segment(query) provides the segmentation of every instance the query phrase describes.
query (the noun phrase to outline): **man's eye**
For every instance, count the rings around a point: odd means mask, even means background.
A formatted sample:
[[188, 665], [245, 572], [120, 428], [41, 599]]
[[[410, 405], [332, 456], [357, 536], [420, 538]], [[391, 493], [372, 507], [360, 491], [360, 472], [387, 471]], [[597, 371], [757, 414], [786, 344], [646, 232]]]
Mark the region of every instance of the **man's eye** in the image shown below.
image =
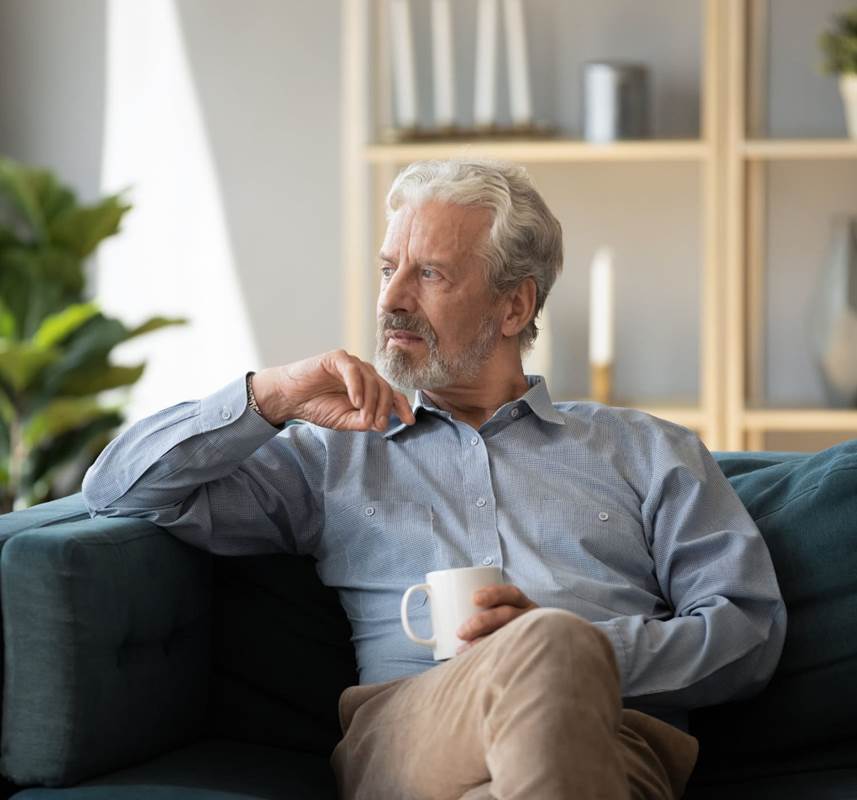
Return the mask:
[[383, 266], [380, 271], [383, 278], [388, 280], [393, 276], [394, 268], [390, 266]]
[[422, 268], [421, 273], [422, 277], [427, 279], [432, 280], [438, 277], [438, 273], [434, 269], [430, 268]]

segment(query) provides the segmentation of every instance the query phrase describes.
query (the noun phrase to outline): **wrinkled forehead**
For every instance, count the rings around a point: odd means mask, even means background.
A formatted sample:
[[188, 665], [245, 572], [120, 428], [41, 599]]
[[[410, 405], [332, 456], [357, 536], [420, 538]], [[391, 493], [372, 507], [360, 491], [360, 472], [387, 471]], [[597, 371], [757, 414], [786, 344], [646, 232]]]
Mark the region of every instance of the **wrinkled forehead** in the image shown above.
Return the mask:
[[433, 261], [452, 263], [468, 260], [480, 252], [486, 243], [492, 221], [492, 214], [489, 209], [471, 205], [467, 206], [436, 200], [429, 200], [418, 204], [405, 204], [394, 213], [390, 220], [384, 242], [383, 253], [401, 258], [404, 253], [410, 259], [425, 263]]

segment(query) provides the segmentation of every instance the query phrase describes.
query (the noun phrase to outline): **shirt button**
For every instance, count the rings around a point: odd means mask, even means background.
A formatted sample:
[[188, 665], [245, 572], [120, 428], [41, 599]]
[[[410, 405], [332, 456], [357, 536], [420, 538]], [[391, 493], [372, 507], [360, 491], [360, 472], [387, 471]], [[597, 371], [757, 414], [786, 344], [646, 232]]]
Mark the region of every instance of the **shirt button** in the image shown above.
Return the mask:
[[485, 498], [479, 497], [476, 501], [476, 506], [481, 508], [485, 506], [487, 502]]
[[370, 506], [365, 509], [365, 515], [368, 516], [373, 516], [375, 513], [375, 508]]
[[231, 418], [232, 414], [231, 410], [227, 407], [223, 407], [221, 411], [221, 415], [220, 415], [223, 420], [228, 420]]
[[478, 437], [474, 437], [470, 439], [470, 444], [474, 446], [478, 445], [479, 441]]
[[520, 410], [517, 408], [513, 408], [510, 413], [510, 414], [512, 418], [516, 418], [520, 415]]
[[598, 514], [598, 516], [599, 520], [603, 521], [607, 521], [609, 518], [609, 514], [603, 511]]
[[490, 566], [494, 563], [494, 559], [492, 557], [488, 556], [483, 559], [482, 564], [486, 566]]

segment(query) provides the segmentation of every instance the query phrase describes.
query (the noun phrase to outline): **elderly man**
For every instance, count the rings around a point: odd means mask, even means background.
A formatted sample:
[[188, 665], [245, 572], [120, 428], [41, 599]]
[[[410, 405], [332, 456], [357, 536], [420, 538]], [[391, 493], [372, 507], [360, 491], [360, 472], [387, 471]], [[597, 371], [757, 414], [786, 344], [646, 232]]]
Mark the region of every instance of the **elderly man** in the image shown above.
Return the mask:
[[[322, 580], [337, 588], [353, 629], [361, 680], [339, 700], [344, 736], [331, 758], [343, 798], [468, 799], [679, 798], [696, 760], [696, 741], [685, 732], [687, 709], [749, 694], [765, 685], [777, 662], [784, 638], [785, 613], [768, 553], [746, 511], [698, 438], [687, 430], [636, 411], [586, 403], [552, 403], [544, 379], [523, 374], [521, 355], [537, 336], [535, 322], [562, 264], [561, 228], [520, 167], [485, 161], [414, 163], [398, 176], [388, 196], [389, 227], [379, 257], [378, 341], [375, 367], [341, 350], [243, 376], [204, 400], [178, 404], [134, 425], [106, 448], [83, 482], [91, 514], [144, 516], [198, 547], [225, 554], [290, 552], [315, 555]], [[483, 609], [459, 630], [465, 650], [439, 665], [403, 635], [398, 621], [401, 593], [431, 570], [485, 564], [501, 566], [507, 584], [480, 591], [475, 600]], [[398, 389], [418, 389], [412, 408]]]

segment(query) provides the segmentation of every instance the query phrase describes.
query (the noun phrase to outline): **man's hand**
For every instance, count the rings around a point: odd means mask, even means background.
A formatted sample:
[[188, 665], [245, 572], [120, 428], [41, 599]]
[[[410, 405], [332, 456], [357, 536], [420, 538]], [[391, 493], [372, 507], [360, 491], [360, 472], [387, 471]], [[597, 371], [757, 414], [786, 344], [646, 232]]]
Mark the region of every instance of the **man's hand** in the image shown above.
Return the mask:
[[337, 350], [286, 365], [262, 370], [252, 377], [253, 392], [263, 416], [273, 425], [279, 425], [291, 419], [300, 419], [333, 429], [359, 431], [386, 431], [391, 412], [395, 412], [404, 423], [413, 424], [415, 419], [407, 399], [402, 393], [396, 391], [377, 373], [372, 365], [342, 350]]
[[487, 610], [477, 613], [459, 627], [456, 635], [467, 642], [458, 648], [458, 653], [465, 651], [495, 631], [528, 611], [539, 607], [518, 588], [510, 583], [483, 587], [474, 594], [474, 603]]

